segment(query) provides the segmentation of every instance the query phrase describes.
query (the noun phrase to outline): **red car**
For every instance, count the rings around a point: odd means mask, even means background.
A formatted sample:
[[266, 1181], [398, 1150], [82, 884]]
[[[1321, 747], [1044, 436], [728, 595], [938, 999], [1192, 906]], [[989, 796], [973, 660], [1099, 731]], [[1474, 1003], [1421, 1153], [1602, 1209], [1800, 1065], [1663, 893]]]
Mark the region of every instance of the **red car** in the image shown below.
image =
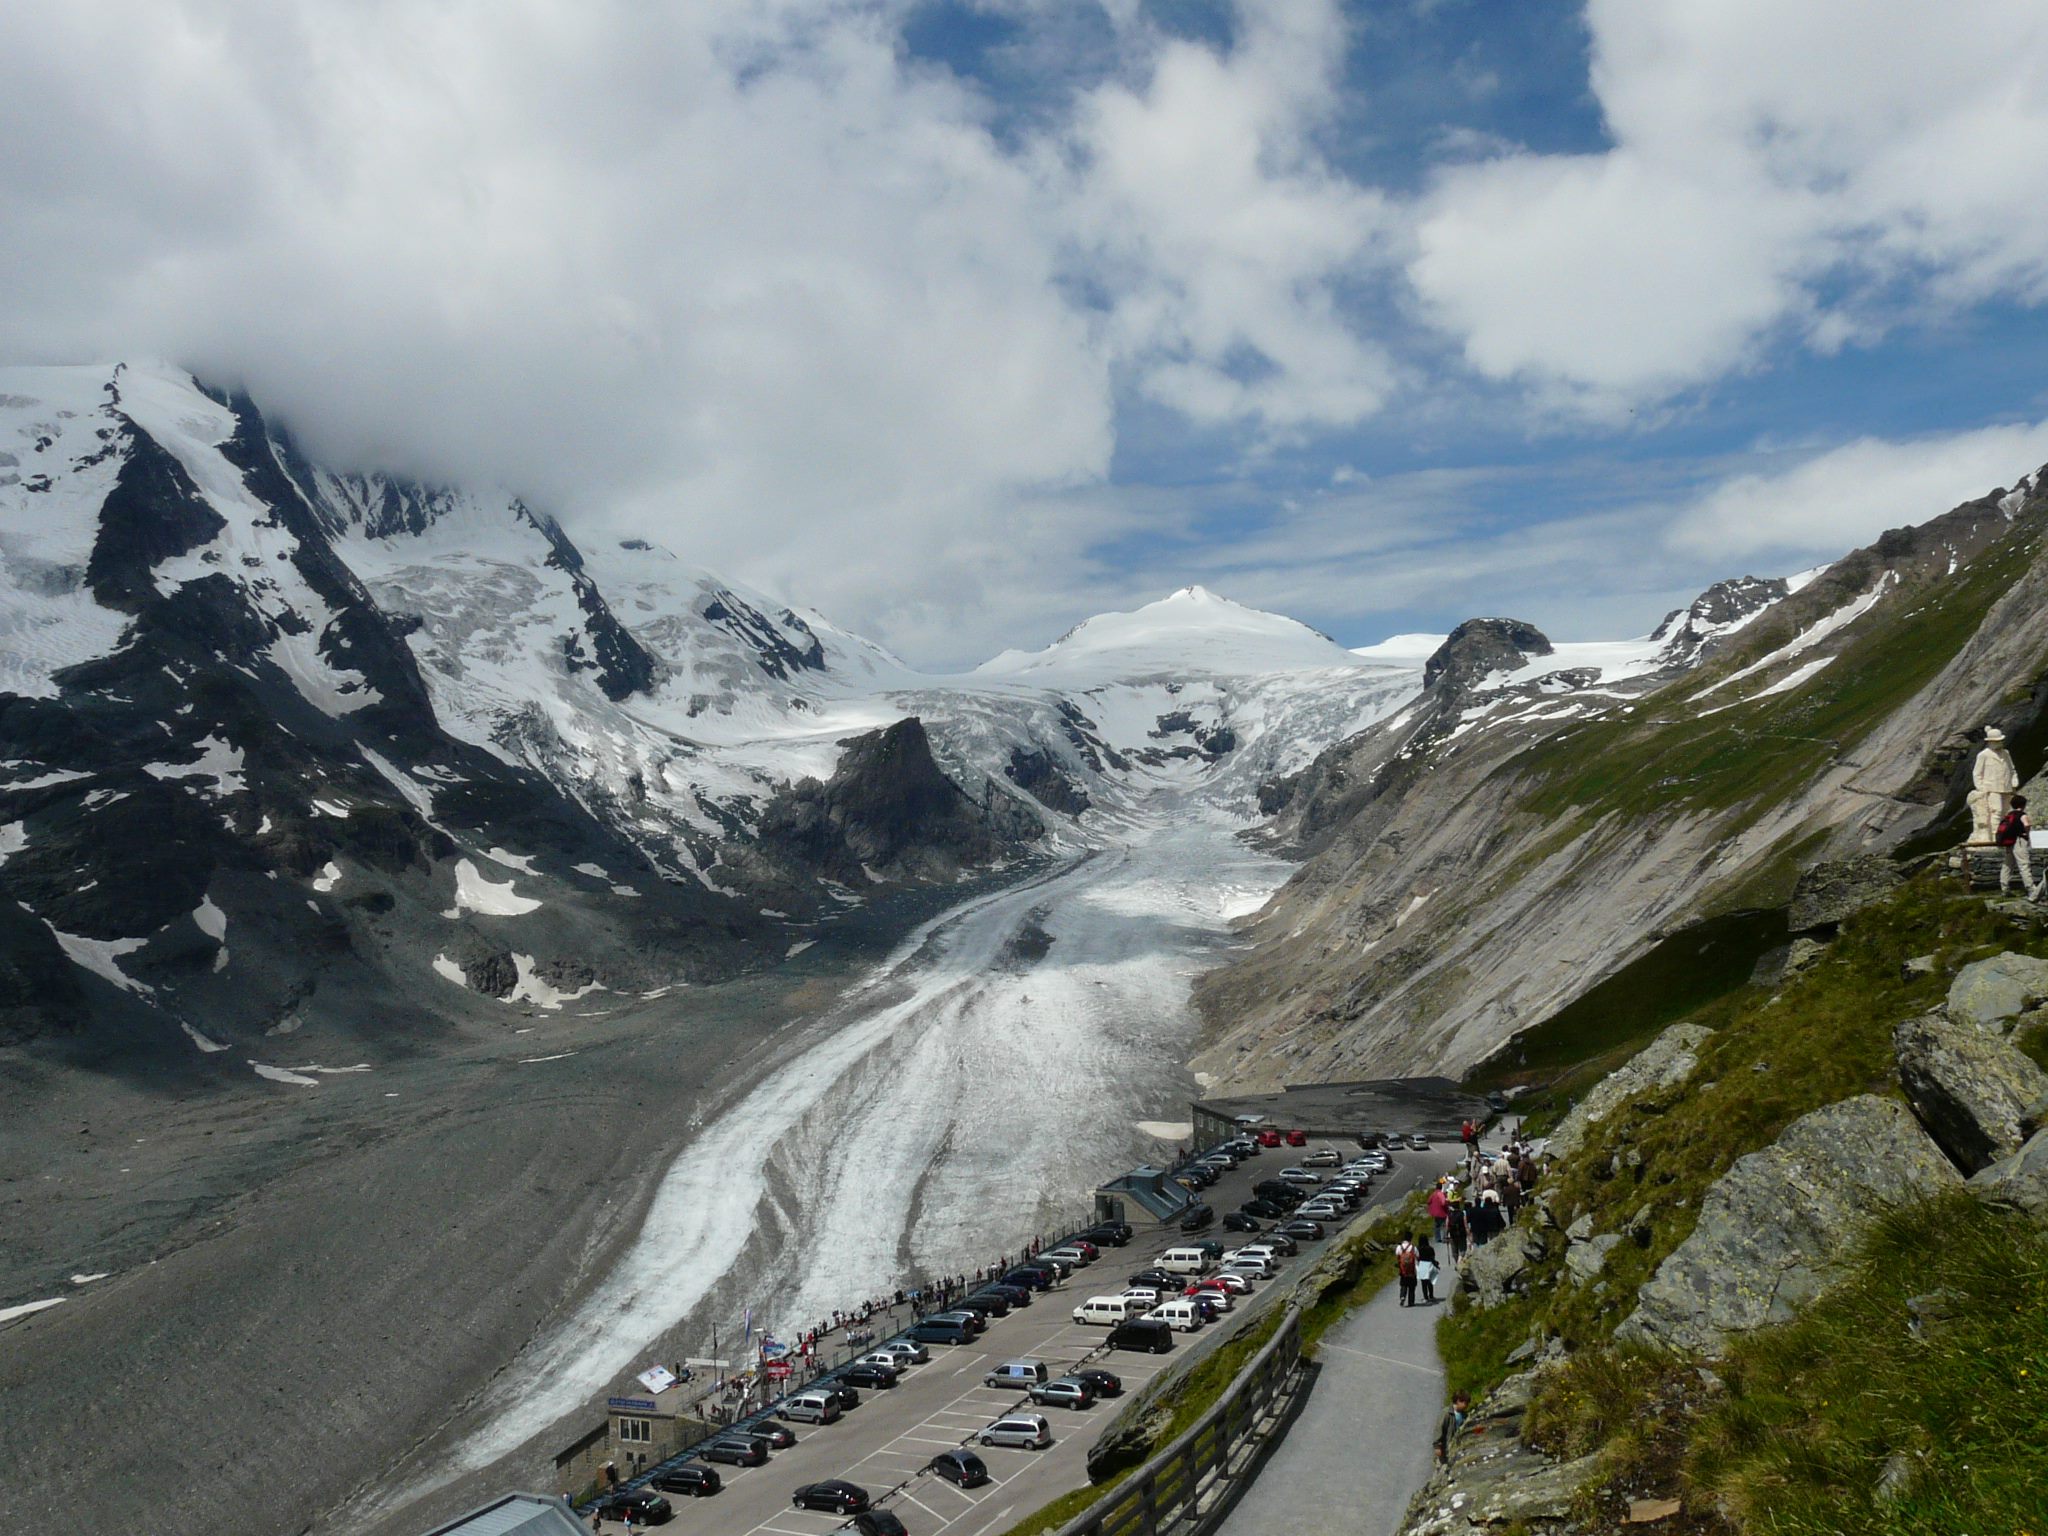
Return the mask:
[[1263, 1148], [1275, 1148], [1282, 1145], [1281, 1134], [1276, 1130], [1268, 1128], [1257, 1131], [1255, 1139], [1257, 1144]]
[[1307, 1144], [1307, 1135], [1302, 1129], [1291, 1129], [1286, 1132], [1285, 1140], [1289, 1147], [1301, 1147]]

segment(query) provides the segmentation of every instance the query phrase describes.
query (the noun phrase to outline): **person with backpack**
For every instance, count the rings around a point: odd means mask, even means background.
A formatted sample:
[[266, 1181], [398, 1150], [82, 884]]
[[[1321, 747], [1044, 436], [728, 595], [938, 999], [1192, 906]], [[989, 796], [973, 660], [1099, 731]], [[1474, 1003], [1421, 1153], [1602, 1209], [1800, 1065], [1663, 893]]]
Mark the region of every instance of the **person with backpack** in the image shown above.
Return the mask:
[[1399, 1284], [1399, 1305], [1403, 1307], [1414, 1306], [1415, 1302], [1419, 1256], [1410, 1234], [1404, 1234], [1394, 1253]]
[[2043, 900], [2043, 885], [2035, 880], [2032, 870], [2031, 847], [2031, 823], [2027, 813], [2028, 798], [2022, 794], [2013, 794], [2009, 809], [1997, 827], [1995, 841], [2000, 850], [2001, 860], [1999, 887], [2002, 894], [2008, 890], [2010, 878], [2016, 877], [2030, 900]]

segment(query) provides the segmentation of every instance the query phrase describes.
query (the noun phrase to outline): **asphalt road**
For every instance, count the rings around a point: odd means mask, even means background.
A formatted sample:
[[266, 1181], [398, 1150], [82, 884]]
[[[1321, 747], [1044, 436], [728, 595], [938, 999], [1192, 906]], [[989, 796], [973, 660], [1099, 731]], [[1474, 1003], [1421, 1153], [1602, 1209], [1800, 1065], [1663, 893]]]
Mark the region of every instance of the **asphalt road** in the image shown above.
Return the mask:
[[[895, 1389], [863, 1390], [861, 1406], [830, 1426], [791, 1425], [800, 1440], [759, 1468], [718, 1467], [724, 1488], [711, 1498], [672, 1497], [677, 1512], [667, 1530], [757, 1536], [822, 1536], [847, 1524], [840, 1516], [792, 1509], [793, 1489], [810, 1482], [841, 1477], [864, 1487], [877, 1504], [895, 1511], [914, 1536], [993, 1536], [1060, 1494], [1086, 1484], [1086, 1452], [1125, 1400], [1189, 1349], [1242, 1327], [1259, 1295], [1282, 1285], [1338, 1234], [1309, 1245], [1217, 1324], [1196, 1334], [1176, 1334], [1176, 1352], [1165, 1355], [1105, 1351], [1107, 1328], [1073, 1324], [1071, 1311], [1089, 1296], [1115, 1293], [1166, 1249], [1192, 1240], [1171, 1224], [1133, 1223], [1139, 1228], [1126, 1248], [1107, 1248], [1093, 1265], [1078, 1270], [1059, 1288], [1036, 1296], [1032, 1305], [998, 1319], [970, 1346], [931, 1345], [931, 1362], [908, 1371]], [[1021, 1392], [985, 1388], [981, 1378], [997, 1364], [1022, 1357], [1043, 1360], [1053, 1376], [1084, 1362], [1113, 1370], [1125, 1384], [1126, 1399], [1109, 1399], [1082, 1410], [1034, 1407]], [[1302, 1149], [1271, 1149], [1244, 1162], [1203, 1194], [1219, 1213], [1219, 1225], [1200, 1235], [1234, 1247], [1257, 1238], [1221, 1231], [1220, 1216], [1250, 1198], [1251, 1185], [1325, 1144], [1352, 1156], [1356, 1148], [1319, 1140]], [[1044, 1414], [1055, 1442], [1042, 1451], [978, 1446], [973, 1437], [981, 1428], [1012, 1409]], [[1440, 1151], [1396, 1155], [1394, 1168], [1375, 1182], [1372, 1198], [1355, 1219], [1405, 1193], [1451, 1155]], [[964, 1491], [923, 1471], [933, 1454], [966, 1444], [990, 1466], [991, 1483]]]

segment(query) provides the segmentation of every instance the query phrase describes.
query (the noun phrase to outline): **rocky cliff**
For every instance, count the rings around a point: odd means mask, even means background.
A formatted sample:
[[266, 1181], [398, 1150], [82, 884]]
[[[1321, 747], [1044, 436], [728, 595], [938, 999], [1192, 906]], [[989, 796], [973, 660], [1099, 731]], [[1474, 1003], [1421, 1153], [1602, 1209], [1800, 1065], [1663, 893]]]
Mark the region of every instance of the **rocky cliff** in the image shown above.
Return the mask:
[[1882, 538], [1801, 585], [1731, 582], [1670, 622], [1658, 663], [1612, 678], [1591, 667], [1551, 667], [1543, 637], [1509, 620], [1466, 625], [1429, 664], [1427, 685], [1406, 707], [1264, 791], [1275, 838], [1310, 857], [1248, 929], [1250, 953], [1202, 981], [1198, 994], [1211, 1032], [1194, 1065], [1214, 1083], [1250, 1087], [1472, 1066], [1663, 938], [1710, 914], [1785, 902], [1800, 868], [1819, 858], [1889, 850], [1957, 816], [1973, 745], [1985, 724], [2002, 724], [2028, 767], [2039, 757], [2048, 690], [2048, 501], [2031, 480]]

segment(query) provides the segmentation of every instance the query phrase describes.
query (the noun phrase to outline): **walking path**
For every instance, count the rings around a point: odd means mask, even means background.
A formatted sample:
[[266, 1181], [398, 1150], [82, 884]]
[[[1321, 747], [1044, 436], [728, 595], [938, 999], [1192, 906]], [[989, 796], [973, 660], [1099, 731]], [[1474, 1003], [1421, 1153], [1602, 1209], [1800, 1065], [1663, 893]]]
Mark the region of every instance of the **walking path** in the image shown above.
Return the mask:
[[[1384, 1288], [1323, 1335], [1314, 1352], [1321, 1368], [1304, 1409], [1218, 1530], [1223, 1536], [1393, 1536], [1413, 1496], [1432, 1473], [1431, 1439], [1446, 1399], [1444, 1376], [1435, 1341], [1435, 1326], [1459, 1280], [1447, 1262], [1436, 1283], [1437, 1304], [1402, 1308], [1389, 1261]], [[1518, 1118], [1482, 1143], [1490, 1151], [1502, 1146]]]

